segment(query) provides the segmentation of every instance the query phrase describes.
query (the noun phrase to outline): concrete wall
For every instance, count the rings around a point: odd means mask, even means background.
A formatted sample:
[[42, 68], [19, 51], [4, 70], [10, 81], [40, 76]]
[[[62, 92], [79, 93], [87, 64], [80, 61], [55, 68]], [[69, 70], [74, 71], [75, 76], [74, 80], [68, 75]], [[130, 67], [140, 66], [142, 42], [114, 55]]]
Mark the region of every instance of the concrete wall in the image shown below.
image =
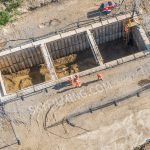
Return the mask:
[[62, 38], [58, 40], [50, 42], [46, 44], [50, 54], [51, 54], [53, 59], [59, 58], [65, 56], [66, 56], [73, 53], [85, 50], [90, 48], [90, 46], [88, 40], [86, 36], [87, 33], [85, 32], [81, 33], [80, 33], [64, 38]]
[[11, 73], [15, 72], [28, 68], [33, 67], [40, 64], [44, 63], [44, 61], [43, 56], [39, 47], [35, 48], [34, 47], [30, 48], [23, 50], [8, 54], [0, 57], [0, 69], [3, 74], [7, 73]]
[[108, 24], [108, 22], [105, 26], [101, 26], [92, 30], [94, 36], [97, 44], [99, 45], [100, 44], [111, 41], [121, 38], [123, 34], [123, 23], [121, 22], [113, 22], [115, 23]]
[[135, 26], [135, 28], [134, 26], [132, 30], [133, 38], [134, 40], [137, 45], [138, 49], [141, 50], [146, 50], [147, 49], [145, 43], [144, 39], [143, 38], [139, 29], [141, 29], [139, 27]]
[[150, 50], [150, 41], [146, 34], [146, 33], [142, 27], [140, 25], [139, 27], [135, 27], [133, 28], [134, 40], [136, 41], [136, 45], [137, 44], [139, 49], [142, 50]]

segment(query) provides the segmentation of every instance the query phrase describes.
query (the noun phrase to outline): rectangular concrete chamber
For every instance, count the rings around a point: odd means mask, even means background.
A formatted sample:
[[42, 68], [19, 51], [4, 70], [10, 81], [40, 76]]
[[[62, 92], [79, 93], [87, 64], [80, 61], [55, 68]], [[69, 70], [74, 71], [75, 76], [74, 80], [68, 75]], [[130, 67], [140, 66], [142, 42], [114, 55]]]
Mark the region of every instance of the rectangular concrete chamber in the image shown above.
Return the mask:
[[12, 93], [27, 87], [44, 82], [50, 80], [51, 77], [45, 64], [44, 58], [41, 50], [39, 46], [37, 47], [32, 47], [14, 52], [13, 51], [3, 56], [1, 52], [0, 61], [0, 66], [1, 74], [6, 90], [7, 93]]
[[73, 35], [62, 38], [58, 40], [53, 41], [46, 44], [49, 52], [52, 57], [54, 66], [58, 77], [59, 78], [66, 76], [83, 71], [94, 67], [98, 65], [95, 60], [90, 46], [90, 42], [88, 40], [86, 31], [81, 33], [77, 33]]
[[[92, 30], [91, 31], [99, 48], [99, 50], [103, 59], [103, 62], [106, 63], [120, 58], [125, 57], [129, 55], [134, 54], [138, 52], [146, 50], [146, 47], [142, 36], [139, 29], [138, 25], [136, 25], [130, 28], [129, 31], [129, 35], [126, 35], [125, 30], [124, 32], [125, 24], [128, 20], [129, 19], [126, 19], [119, 21], [115, 18], [112, 19], [108, 21], [103, 21], [98, 25], [100, 26]], [[129, 37], [126, 37], [127, 36]]]
[[[22, 46], [0, 52], [0, 79], [1, 83], [0, 88], [5, 94], [18, 92], [23, 94], [29, 93], [49, 87], [49, 86], [61, 81], [67, 81], [69, 76], [77, 73], [82, 76], [90, 73], [98, 71], [102, 68], [106, 68], [106, 66], [114, 60], [116, 66], [118, 58], [123, 60], [120, 62], [126, 62], [126, 56], [134, 54], [138, 52], [148, 50], [150, 45], [149, 41], [146, 37], [144, 30], [140, 26], [136, 25], [131, 28], [130, 35], [130, 39], [127, 44], [125, 42], [124, 23], [131, 18], [131, 14], [127, 14], [125, 15], [121, 15], [114, 18], [99, 21], [96, 23], [91, 24], [87, 26], [63, 33], [59, 33], [54, 36], [39, 40]], [[138, 55], [132, 56], [132, 60], [137, 57], [145, 55], [143, 53]]]

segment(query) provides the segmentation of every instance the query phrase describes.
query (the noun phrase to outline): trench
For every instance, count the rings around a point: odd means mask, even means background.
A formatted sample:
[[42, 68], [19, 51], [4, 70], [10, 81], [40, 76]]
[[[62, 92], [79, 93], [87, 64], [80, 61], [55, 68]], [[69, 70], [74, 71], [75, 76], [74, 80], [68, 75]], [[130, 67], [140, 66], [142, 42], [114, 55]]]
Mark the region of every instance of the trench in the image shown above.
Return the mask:
[[104, 64], [105, 63], [121, 58], [128, 56], [132, 54], [138, 53], [138, 52], [146, 50], [145, 44], [140, 33], [139, 28], [138, 26], [134, 26], [131, 28], [130, 28], [128, 36], [128, 40], [125, 40], [124, 24], [125, 20], [124, 22], [117, 22], [103, 26], [100, 27], [92, 30], [93, 35], [98, 46], [98, 47], [103, 59]]
[[0, 58], [1, 69], [2, 77], [4, 81], [5, 88], [7, 93], [13, 93], [17, 91], [43, 82], [48, 81], [52, 78], [51, 77], [45, 64], [45, 62], [40, 49], [39, 47], [35, 48], [31, 48], [17, 52], [12, 53], [2, 57], [3, 58]]
[[84, 33], [77, 34], [63, 39], [57, 40], [53, 42], [47, 43], [47, 47], [52, 57], [56, 73], [58, 77], [59, 78], [74, 74], [85, 70], [90, 69], [94, 67], [98, 66], [94, 58], [94, 56], [90, 47], [89, 41], [88, 41], [87, 37], [86, 32], [82, 32]]
[[[60, 78], [75, 74], [95, 67], [99, 65], [97, 61], [97, 57], [96, 52], [92, 46], [92, 42], [90, 38], [88, 38], [89, 34], [85, 31], [74, 34], [71, 34], [57, 39], [50, 42], [45, 43], [46, 48], [45, 52], [46, 52], [46, 57], [41, 47], [41, 45], [37, 46], [33, 46], [29, 48], [22, 49], [18, 51], [15, 48], [11, 53], [1, 56], [0, 57], [0, 69], [6, 90], [7, 93], [13, 93], [19, 90], [38, 84], [46, 82], [52, 80], [52, 75], [51, 68], [54, 68], [57, 77]], [[129, 39], [127, 43], [125, 42], [124, 37], [124, 21], [114, 21], [116, 22], [109, 23], [90, 29], [89, 30], [92, 35], [93, 40], [95, 45], [98, 49], [103, 60], [103, 64], [135, 53], [146, 50], [146, 47], [138, 26], [133, 26], [130, 30]], [[48, 69], [47, 61], [52, 60], [52, 65], [50, 65]], [[46, 60], [47, 55], [51, 57]]]

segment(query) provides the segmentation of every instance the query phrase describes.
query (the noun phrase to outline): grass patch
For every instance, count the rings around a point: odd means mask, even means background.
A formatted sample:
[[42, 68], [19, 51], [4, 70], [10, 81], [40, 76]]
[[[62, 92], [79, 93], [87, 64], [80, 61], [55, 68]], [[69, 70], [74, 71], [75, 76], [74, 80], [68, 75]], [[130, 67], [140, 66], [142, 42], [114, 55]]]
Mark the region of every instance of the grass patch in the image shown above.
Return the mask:
[[1, 25], [6, 25], [10, 20], [11, 17], [10, 16], [9, 12], [5, 11], [1, 11], [0, 14], [0, 25], [3, 26]]
[[16, 11], [17, 13], [17, 9], [21, 4], [22, 0], [0, 0], [0, 3], [4, 5], [5, 6], [5, 10], [1, 11], [0, 12], [0, 26], [4, 26], [5, 25], [9, 22], [10, 22], [12, 17], [17, 14]]

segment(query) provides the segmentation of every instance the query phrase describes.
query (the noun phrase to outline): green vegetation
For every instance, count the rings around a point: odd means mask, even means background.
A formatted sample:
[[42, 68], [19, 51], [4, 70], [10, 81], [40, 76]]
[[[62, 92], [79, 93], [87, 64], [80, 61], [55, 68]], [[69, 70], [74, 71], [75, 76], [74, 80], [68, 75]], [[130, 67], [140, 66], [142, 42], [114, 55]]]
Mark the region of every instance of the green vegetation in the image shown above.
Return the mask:
[[1, 11], [0, 14], [0, 25], [5, 25], [8, 21], [9, 23], [11, 16], [10, 18], [10, 14], [6, 11]]
[[18, 13], [16, 13], [17, 11], [18, 6], [19, 7], [22, 1], [23, 0], [0, 0], [0, 3], [4, 5], [5, 6], [5, 10], [1, 11], [0, 12], [0, 26], [5, 25], [9, 22], [11, 21], [12, 17], [16, 14]]

